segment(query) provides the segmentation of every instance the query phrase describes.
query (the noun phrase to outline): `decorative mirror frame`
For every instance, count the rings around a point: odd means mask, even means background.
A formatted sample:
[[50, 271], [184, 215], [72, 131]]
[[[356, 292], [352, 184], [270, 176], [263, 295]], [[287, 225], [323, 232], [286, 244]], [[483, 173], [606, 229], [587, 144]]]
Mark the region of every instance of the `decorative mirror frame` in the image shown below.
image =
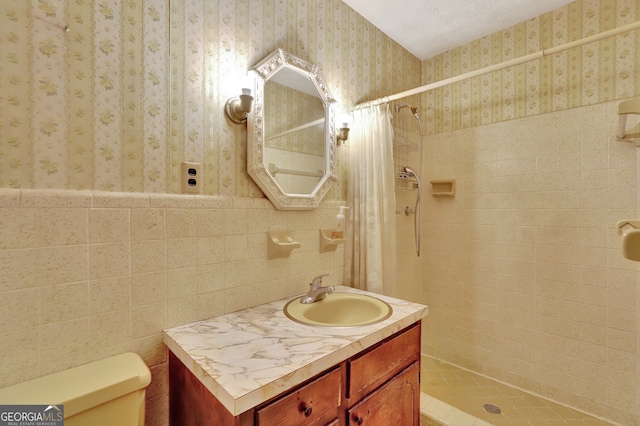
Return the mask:
[[[292, 55], [281, 49], [277, 49], [250, 70], [254, 83], [254, 104], [252, 110], [248, 115], [247, 150], [247, 172], [278, 210], [311, 210], [316, 208], [322, 200], [336, 179], [336, 160], [335, 99], [331, 94], [323, 80], [317, 75], [317, 65], [308, 62]], [[325, 153], [324, 164], [324, 172], [314, 190], [308, 194], [288, 194], [268, 171], [264, 163], [264, 138], [265, 134], [264, 111], [264, 86], [279, 70], [286, 68], [309, 78], [315, 87], [324, 106], [325, 114], [324, 149]]]

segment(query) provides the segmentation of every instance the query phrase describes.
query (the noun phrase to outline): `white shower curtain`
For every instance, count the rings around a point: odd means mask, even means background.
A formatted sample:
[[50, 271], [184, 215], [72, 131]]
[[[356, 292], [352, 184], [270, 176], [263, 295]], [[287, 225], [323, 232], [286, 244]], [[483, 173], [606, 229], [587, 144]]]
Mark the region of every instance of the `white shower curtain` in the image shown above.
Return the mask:
[[396, 250], [395, 181], [393, 159], [393, 131], [389, 106], [385, 104], [366, 107], [354, 111], [354, 120], [348, 143], [349, 156], [348, 165], [348, 200], [352, 209], [351, 213], [352, 221], [348, 221], [345, 271], [345, 282], [352, 282], [354, 287], [395, 297], [396, 289], [395, 274]]

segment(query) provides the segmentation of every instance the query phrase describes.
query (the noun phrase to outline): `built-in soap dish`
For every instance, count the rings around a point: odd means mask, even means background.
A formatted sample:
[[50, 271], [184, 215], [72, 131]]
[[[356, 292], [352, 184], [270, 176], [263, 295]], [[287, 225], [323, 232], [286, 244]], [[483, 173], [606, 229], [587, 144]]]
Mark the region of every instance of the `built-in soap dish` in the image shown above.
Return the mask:
[[430, 182], [432, 186], [432, 195], [436, 197], [455, 197], [455, 179], [450, 179], [448, 180], [431, 180]]
[[301, 247], [301, 243], [293, 239], [289, 231], [274, 232], [268, 232], [268, 259], [284, 258], [289, 257], [292, 250]]
[[338, 245], [346, 243], [346, 238], [330, 238], [333, 231], [332, 229], [320, 229], [320, 253], [326, 252], [335, 251]]

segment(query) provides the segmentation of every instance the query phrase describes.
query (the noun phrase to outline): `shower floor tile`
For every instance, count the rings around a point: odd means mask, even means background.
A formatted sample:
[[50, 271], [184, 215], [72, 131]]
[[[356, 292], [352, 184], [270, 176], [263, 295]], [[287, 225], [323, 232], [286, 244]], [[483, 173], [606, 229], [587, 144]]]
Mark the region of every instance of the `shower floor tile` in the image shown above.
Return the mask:
[[[431, 358], [423, 356], [421, 362], [421, 390], [428, 395], [454, 407], [478, 419], [477, 423], [467, 420], [464, 424], [470, 424], [517, 425], [537, 426], [560, 425], [602, 426], [611, 424], [583, 413], [513, 388], [470, 372]], [[485, 410], [484, 405], [490, 403], [500, 408], [501, 414], [492, 414]]]

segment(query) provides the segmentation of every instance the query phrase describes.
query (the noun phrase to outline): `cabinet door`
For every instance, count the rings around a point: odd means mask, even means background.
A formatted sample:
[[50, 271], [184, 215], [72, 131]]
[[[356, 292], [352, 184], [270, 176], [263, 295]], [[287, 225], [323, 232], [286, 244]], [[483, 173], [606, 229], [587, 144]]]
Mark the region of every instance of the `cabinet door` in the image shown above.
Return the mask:
[[403, 370], [420, 359], [420, 327], [416, 325], [377, 347], [348, 361], [349, 378], [346, 393], [350, 406]]
[[297, 390], [281, 398], [258, 410], [256, 416], [258, 426], [324, 426], [336, 419], [341, 401], [341, 370], [338, 368], [318, 378]]
[[418, 381], [419, 363], [414, 363], [400, 374], [347, 411], [347, 417], [346, 422], [347, 426], [360, 425], [378, 426], [386, 425], [420, 426], [420, 413], [419, 404], [420, 390]]

